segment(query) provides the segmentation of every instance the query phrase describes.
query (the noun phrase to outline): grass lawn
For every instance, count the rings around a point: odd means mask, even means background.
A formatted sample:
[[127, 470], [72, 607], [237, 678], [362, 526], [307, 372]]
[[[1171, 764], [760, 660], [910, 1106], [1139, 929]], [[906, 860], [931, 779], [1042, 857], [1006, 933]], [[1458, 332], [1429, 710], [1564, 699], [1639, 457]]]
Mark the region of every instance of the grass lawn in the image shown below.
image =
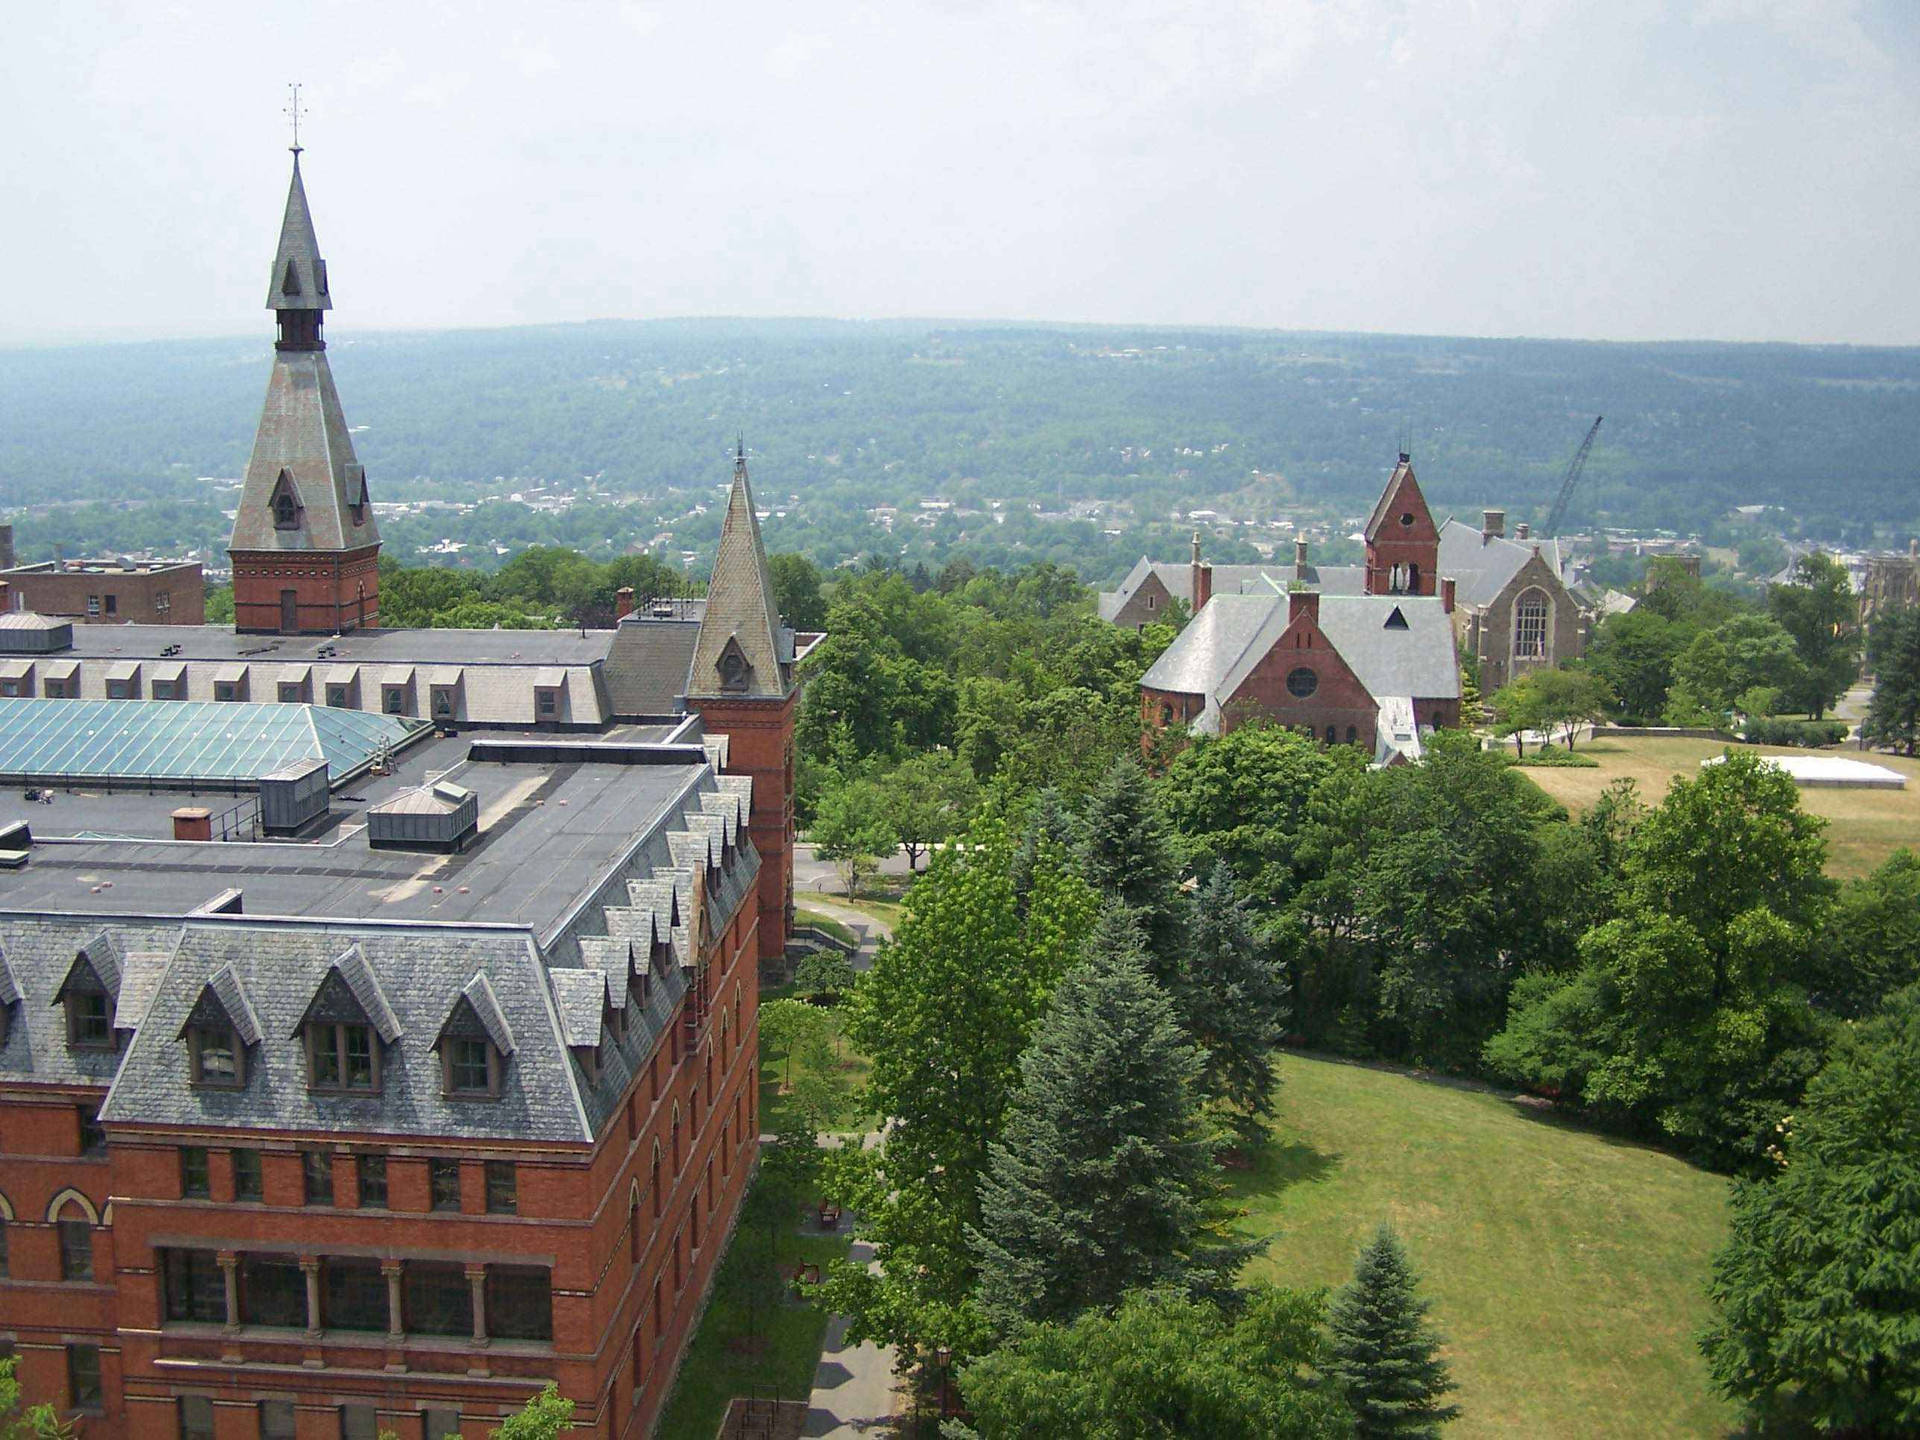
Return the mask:
[[899, 924], [902, 917], [903, 906], [900, 900], [883, 898], [870, 892], [863, 892], [859, 898], [850, 900], [842, 894], [835, 894], [832, 898], [837, 906], [861, 912], [886, 922], [890, 927]]
[[[864, 1084], [871, 1067], [869, 1060], [844, 1039], [844, 1013], [836, 1007], [825, 1007], [831, 1021], [835, 1052], [825, 1076], [834, 1082], [817, 1090], [837, 1096], [839, 1101], [826, 1111], [824, 1129], [836, 1134], [864, 1134], [876, 1128], [878, 1122], [863, 1103]], [[760, 1123], [765, 1133], [775, 1133], [790, 1103], [790, 1095], [782, 1091], [781, 1079], [789, 1074], [796, 1085], [803, 1085], [819, 1073], [805, 1047], [796, 1047], [791, 1059], [769, 1055], [763, 1049], [760, 1088]], [[790, 989], [763, 991], [762, 1000], [788, 997]]]
[[[1843, 755], [1900, 771], [1910, 777], [1907, 790], [1800, 789], [1800, 802], [1805, 811], [1828, 819], [1829, 872], [1842, 879], [1868, 873], [1902, 845], [1920, 845], [1920, 761], [1845, 748], [1818, 752], [1772, 747], [1731, 747], [1772, 755], [1822, 753]], [[1720, 741], [1664, 737], [1602, 737], [1578, 748], [1601, 762], [1598, 769], [1528, 768], [1520, 772], [1576, 813], [1584, 809], [1614, 780], [1628, 776], [1637, 782], [1642, 799], [1653, 804], [1663, 798], [1673, 776], [1697, 776], [1701, 760], [1730, 748]]]
[[[729, 1245], [710, 1299], [657, 1432], [658, 1440], [713, 1440], [731, 1398], [752, 1393], [804, 1400], [810, 1392], [822, 1348], [827, 1316], [817, 1305], [794, 1302], [789, 1286], [768, 1277], [766, 1232], [748, 1230], [744, 1220]], [[794, 1263], [804, 1261], [824, 1266], [847, 1252], [847, 1236], [787, 1234], [780, 1236], [778, 1265], [790, 1273]]]
[[1737, 1417], [1711, 1391], [1693, 1337], [1707, 1316], [1704, 1288], [1711, 1254], [1724, 1236], [1727, 1183], [1667, 1155], [1555, 1122], [1497, 1095], [1339, 1062], [1285, 1054], [1281, 1059], [1275, 1143], [1229, 1179], [1251, 1233], [1273, 1236], [1269, 1252], [1251, 1264], [1249, 1275], [1291, 1285], [1337, 1285], [1349, 1278], [1355, 1253], [1379, 1222], [1391, 1221], [1408, 1245], [1442, 1333], [1464, 1415], [1447, 1436], [1706, 1436], [1727, 1434]]

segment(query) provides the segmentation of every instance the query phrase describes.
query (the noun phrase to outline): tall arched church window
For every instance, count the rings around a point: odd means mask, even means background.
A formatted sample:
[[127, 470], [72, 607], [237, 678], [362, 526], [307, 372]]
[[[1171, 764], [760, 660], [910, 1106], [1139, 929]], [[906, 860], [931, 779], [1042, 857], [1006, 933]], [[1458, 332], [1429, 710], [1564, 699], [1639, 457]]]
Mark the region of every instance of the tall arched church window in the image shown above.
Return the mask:
[[1522, 593], [1515, 607], [1514, 638], [1513, 653], [1516, 659], [1546, 659], [1547, 655], [1547, 639], [1550, 608], [1546, 594], [1534, 587]]

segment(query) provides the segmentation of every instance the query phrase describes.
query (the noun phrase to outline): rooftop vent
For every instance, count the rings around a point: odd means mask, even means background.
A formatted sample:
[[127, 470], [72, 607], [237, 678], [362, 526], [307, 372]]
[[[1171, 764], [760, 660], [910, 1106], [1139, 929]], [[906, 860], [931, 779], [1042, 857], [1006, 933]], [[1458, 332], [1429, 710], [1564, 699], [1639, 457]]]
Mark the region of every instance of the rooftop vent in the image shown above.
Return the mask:
[[330, 792], [328, 767], [324, 758], [298, 763], [261, 777], [259, 781], [260, 817], [263, 830], [270, 834], [292, 834], [328, 812]]
[[447, 852], [463, 850], [478, 827], [478, 798], [476, 792], [445, 780], [406, 791], [368, 809], [368, 843], [374, 849], [412, 849]]

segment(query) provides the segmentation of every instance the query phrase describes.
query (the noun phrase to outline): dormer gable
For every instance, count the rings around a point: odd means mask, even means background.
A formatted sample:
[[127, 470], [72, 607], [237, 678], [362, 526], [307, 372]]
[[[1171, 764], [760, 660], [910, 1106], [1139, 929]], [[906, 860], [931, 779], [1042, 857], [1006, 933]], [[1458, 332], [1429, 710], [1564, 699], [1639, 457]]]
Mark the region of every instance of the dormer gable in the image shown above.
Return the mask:
[[302, 1040], [307, 1052], [309, 1089], [362, 1095], [380, 1092], [385, 1047], [396, 1042], [404, 1032], [358, 942], [335, 959], [314, 992], [292, 1036]]
[[15, 1020], [16, 1008], [23, 997], [4, 948], [0, 946], [0, 1048], [4, 1048]]
[[728, 636], [715, 663], [716, 679], [721, 693], [744, 693], [751, 689], [755, 667], [747, 657], [736, 634]]
[[455, 997], [432, 1046], [440, 1055], [444, 1096], [451, 1099], [497, 1099], [502, 1092], [506, 1067], [515, 1047], [513, 1035], [487, 976], [477, 972]]
[[101, 931], [79, 948], [50, 1004], [66, 1009], [68, 1046], [79, 1049], [111, 1050], [117, 1047], [118, 999], [125, 959], [116, 940], [107, 931]]
[[597, 1082], [601, 1057], [601, 1049], [612, 1023], [610, 988], [607, 975], [595, 969], [555, 969], [550, 972], [563, 1042], [585, 1071], [590, 1083]]
[[282, 531], [299, 530], [303, 521], [304, 509], [290, 471], [282, 468], [269, 495], [269, 509], [274, 529]]
[[225, 965], [208, 979], [176, 1037], [189, 1046], [189, 1074], [194, 1085], [227, 1088], [243, 1088], [248, 1074], [248, 1051], [262, 1040], [262, 1028], [239, 975], [231, 965]]

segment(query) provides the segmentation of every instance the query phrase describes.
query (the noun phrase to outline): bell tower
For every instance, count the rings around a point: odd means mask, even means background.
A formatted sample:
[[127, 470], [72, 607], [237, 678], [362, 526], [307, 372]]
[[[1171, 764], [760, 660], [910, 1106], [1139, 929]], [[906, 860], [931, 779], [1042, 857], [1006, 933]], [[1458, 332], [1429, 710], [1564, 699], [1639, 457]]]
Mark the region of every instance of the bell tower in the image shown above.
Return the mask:
[[759, 952], [763, 957], [783, 954], [791, 928], [793, 900], [793, 841], [794, 733], [798, 699], [795, 636], [779, 614], [749, 482], [743, 444], [737, 451], [728, 505], [688, 678], [687, 707], [700, 715], [703, 730], [729, 736], [728, 773], [751, 775], [754, 783], [749, 831], [761, 861], [758, 885]]
[[296, 129], [291, 180], [266, 303], [278, 318], [274, 361], [231, 537], [236, 630], [254, 633], [334, 633], [378, 625], [378, 536], [363, 467], [358, 463], [325, 352], [323, 317], [332, 306], [326, 263], [321, 257], [303, 185]]
[[1410, 455], [1403, 450], [1368, 521], [1364, 534], [1366, 553], [1366, 593], [1373, 595], [1396, 594], [1431, 596], [1437, 594], [1439, 533], [1410, 464]]

